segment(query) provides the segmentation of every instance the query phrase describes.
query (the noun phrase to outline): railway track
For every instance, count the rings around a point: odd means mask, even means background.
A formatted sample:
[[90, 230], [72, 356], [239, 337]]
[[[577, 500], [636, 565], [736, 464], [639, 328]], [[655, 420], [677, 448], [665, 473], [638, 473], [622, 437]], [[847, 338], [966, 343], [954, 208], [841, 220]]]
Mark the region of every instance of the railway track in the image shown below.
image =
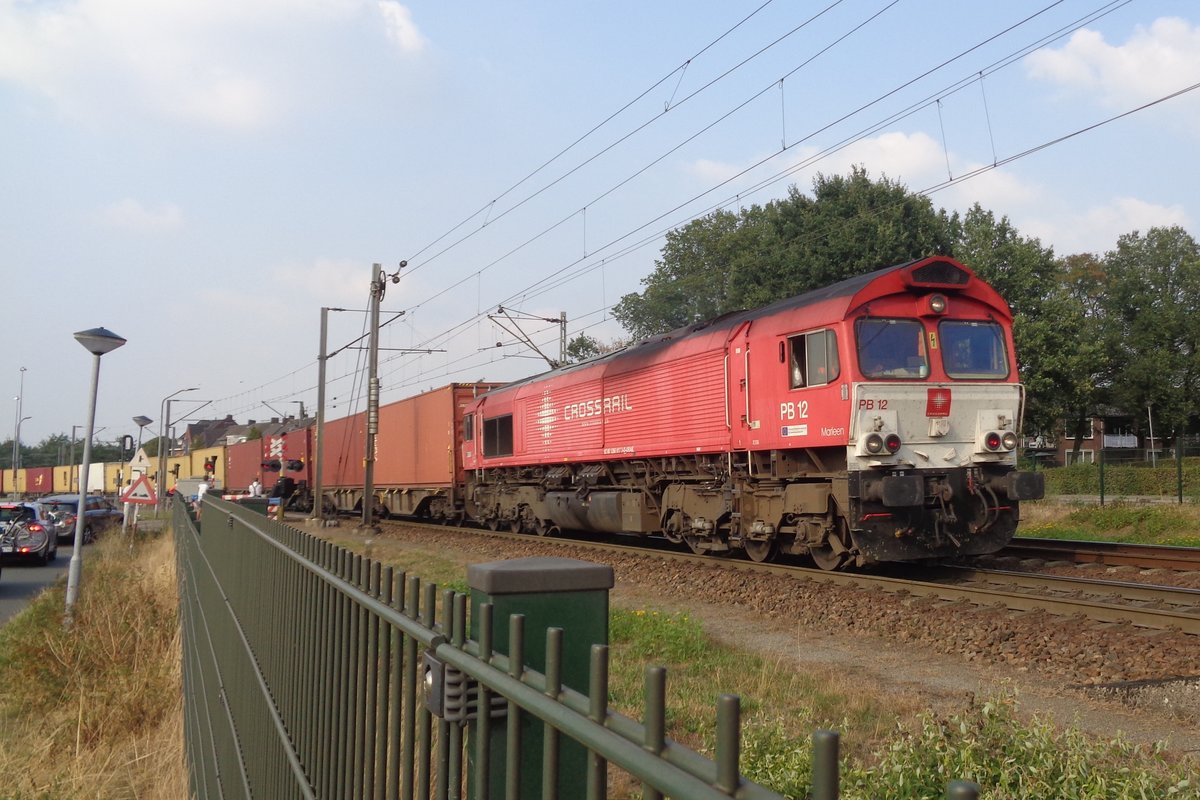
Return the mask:
[[[539, 542], [627, 555], [648, 556], [686, 563], [697, 564], [853, 588], [872, 589], [902, 596], [917, 596], [945, 602], [965, 602], [979, 607], [1002, 608], [1017, 612], [1040, 610], [1061, 617], [1081, 617], [1100, 623], [1129, 623], [1140, 628], [1177, 631], [1200, 637], [1200, 590], [1012, 572], [1003, 570], [956, 567], [921, 568], [919, 578], [911, 575], [914, 570], [893, 570], [893, 574], [832, 572], [788, 563], [761, 563], [733, 558], [722, 559], [663, 548], [650, 548], [584, 538], [536, 538], [526, 534], [470, 529], [472, 534], [520, 543]], [[397, 524], [412, 528], [446, 531], [447, 527], [405, 521]]]
[[1000, 557], [1033, 558], [1045, 560], [1072, 561], [1076, 563], [1092, 563], [1109, 566], [1132, 566], [1144, 569], [1162, 569], [1192, 571], [1200, 571], [1200, 548], [1194, 548], [1121, 543], [1043, 539], [1017, 537], [995, 556]]

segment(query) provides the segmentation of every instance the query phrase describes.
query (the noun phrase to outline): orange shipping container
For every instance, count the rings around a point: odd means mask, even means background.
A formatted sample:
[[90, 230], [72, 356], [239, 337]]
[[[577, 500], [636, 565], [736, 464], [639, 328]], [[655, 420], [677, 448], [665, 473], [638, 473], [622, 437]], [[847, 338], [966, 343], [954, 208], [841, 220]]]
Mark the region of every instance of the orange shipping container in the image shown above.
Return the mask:
[[[378, 489], [447, 487], [463, 479], [461, 460], [462, 418], [466, 407], [481, 394], [501, 384], [480, 383], [476, 384], [453, 384], [382, 406], [379, 413], [379, 432], [376, 438], [374, 483]], [[365, 475], [365, 414], [357, 415], [326, 423], [323, 480], [327, 487], [362, 487]]]

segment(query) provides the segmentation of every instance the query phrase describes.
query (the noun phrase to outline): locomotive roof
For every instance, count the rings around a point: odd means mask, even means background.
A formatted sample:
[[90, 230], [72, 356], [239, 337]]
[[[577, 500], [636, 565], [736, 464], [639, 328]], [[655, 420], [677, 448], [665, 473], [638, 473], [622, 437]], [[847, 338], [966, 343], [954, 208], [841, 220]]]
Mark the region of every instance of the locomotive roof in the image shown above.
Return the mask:
[[[908, 279], [930, 291], [952, 291], [972, 288], [979, 299], [991, 305], [1005, 316], [1010, 316], [1007, 306], [997, 293], [964, 265], [948, 257], [934, 256], [885, 267], [850, 277], [832, 284], [752, 309], [733, 311], [720, 316], [649, 337], [620, 349], [585, 361], [564, 366], [522, 379], [493, 390], [490, 395], [519, 387], [529, 382], [637, 355], [648, 356], [671, 344], [690, 337], [732, 331], [744, 322], [771, 316], [778, 313], [800, 309], [840, 298], [847, 298], [843, 314], [861, 304], [854, 304], [855, 298], [871, 284], [894, 275], [895, 288], [871, 293], [869, 299], [899, 291], [909, 290], [911, 286], [900, 273], [911, 268]], [[950, 269], [940, 274], [958, 273], [961, 279], [953, 282], [934, 279], [914, 280], [910, 274], [926, 267], [934, 271]]]

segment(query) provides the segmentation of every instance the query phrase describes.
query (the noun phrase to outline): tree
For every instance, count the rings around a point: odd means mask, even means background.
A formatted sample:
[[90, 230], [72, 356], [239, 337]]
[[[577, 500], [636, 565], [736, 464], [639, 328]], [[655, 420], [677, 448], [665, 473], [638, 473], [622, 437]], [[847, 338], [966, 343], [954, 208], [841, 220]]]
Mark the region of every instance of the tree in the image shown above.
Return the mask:
[[1200, 299], [1200, 246], [1183, 228], [1177, 227], [1149, 229], [1144, 236], [1137, 231], [1121, 236], [1115, 249], [1106, 253], [1103, 260], [1106, 283], [1104, 305], [1111, 332], [1108, 343], [1115, 355], [1111, 390], [1113, 403], [1130, 412], [1152, 406], [1155, 418], [1162, 421], [1165, 430], [1170, 425], [1182, 431], [1195, 407], [1194, 399], [1200, 391]]
[[253, 425], [247, 430], [246, 441], [255, 440], [262, 440], [263, 435], [260, 429], [257, 426]]
[[727, 211], [717, 211], [668, 233], [662, 253], [653, 273], [642, 280], [644, 291], [625, 295], [613, 308], [613, 315], [636, 340], [722, 314], [729, 308], [729, 262], [746, 238], [738, 233], [745, 222], [742, 218]]
[[644, 291], [624, 296], [614, 309], [614, 315], [636, 339], [744, 308], [756, 307], [885, 266], [948, 251], [952, 243], [950, 218], [934, 209], [927, 198], [910, 193], [904, 186], [885, 177], [873, 181], [862, 167], [855, 167], [849, 176], [817, 176], [811, 198], [792, 186], [787, 197], [762, 207], [752, 206], [736, 214], [720, 210], [669, 233], [654, 272], [643, 280]]
[[952, 242], [949, 217], [934, 209], [929, 198], [912, 193], [902, 184], [884, 176], [873, 181], [864, 167], [854, 166], [848, 176], [816, 176], [811, 199], [792, 186], [788, 198], [768, 205], [764, 216], [768, 230], [763, 233], [759, 257], [735, 264], [734, 298], [747, 308], [822, 287], [875, 269], [949, 251]]
[[1076, 345], [1072, 353], [1059, 353], [1059, 357], [1075, 357], [1080, 363], [1073, 382], [1068, 383], [1062, 393], [1064, 433], [1074, 440], [1075, 456], [1079, 453], [1088, 430], [1090, 418], [1107, 398], [1107, 388], [1112, 386], [1113, 357], [1104, 305], [1106, 289], [1106, 278], [1102, 261], [1092, 253], [1070, 255], [1061, 261], [1061, 290], [1074, 304], [1080, 315], [1078, 319], [1055, 315], [1053, 307], [1047, 310], [1044, 317], [1051, 325], [1057, 319], [1067, 331], [1077, 328]]

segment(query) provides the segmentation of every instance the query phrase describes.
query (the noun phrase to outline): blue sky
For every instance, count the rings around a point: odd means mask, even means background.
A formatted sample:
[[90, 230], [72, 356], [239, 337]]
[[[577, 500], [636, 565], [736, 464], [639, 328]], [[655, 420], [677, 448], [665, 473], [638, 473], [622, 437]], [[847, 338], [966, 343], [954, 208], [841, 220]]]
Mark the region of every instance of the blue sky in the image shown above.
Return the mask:
[[[261, 419], [314, 406], [320, 307], [365, 308], [373, 261], [392, 271], [407, 260], [383, 307], [407, 314], [384, 329], [383, 347], [439, 350], [428, 354], [382, 353], [385, 402], [456, 380], [509, 380], [545, 367], [486, 317], [499, 304], [539, 318], [567, 314], [569, 335], [621, 336], [607, 310], [652, 270], [665, 230], [719, 207], [765, 202], [857, 163], [924, 192], [941, 208], [964, 210], [977, 201], [1060, 253], [1103, 252], [1128, 231], [1178, 223], [1197, 235], [1200, 91], [1193, 91], [964, 180], [967, 175], [1200, 82], [1200, 8], [1193, 2], [854, 0], [714, 2], [396, 2], [392, 0], [0, 0], [0, 260], [9, 298], [0, 368], [0, 438], [10, 437], [24, 365], [23, 441], [30, 443], [85, 422], [90, 358], [70, 334], [103, 325], [130, 340], [103, 360], [97, 422], [102, 440], [137, 431], [132, 416], [157, 418], [165, 395], [195, 385], [175, 414]], [[354, 411], [360, 352], [349, 349], [329, 361], [334, 416]], [[332, 314], [329, 347], [341, 347], [363, 332], [362, 314]], [[554, 354], [558, 326], [531, 322], [527, 330]]]

